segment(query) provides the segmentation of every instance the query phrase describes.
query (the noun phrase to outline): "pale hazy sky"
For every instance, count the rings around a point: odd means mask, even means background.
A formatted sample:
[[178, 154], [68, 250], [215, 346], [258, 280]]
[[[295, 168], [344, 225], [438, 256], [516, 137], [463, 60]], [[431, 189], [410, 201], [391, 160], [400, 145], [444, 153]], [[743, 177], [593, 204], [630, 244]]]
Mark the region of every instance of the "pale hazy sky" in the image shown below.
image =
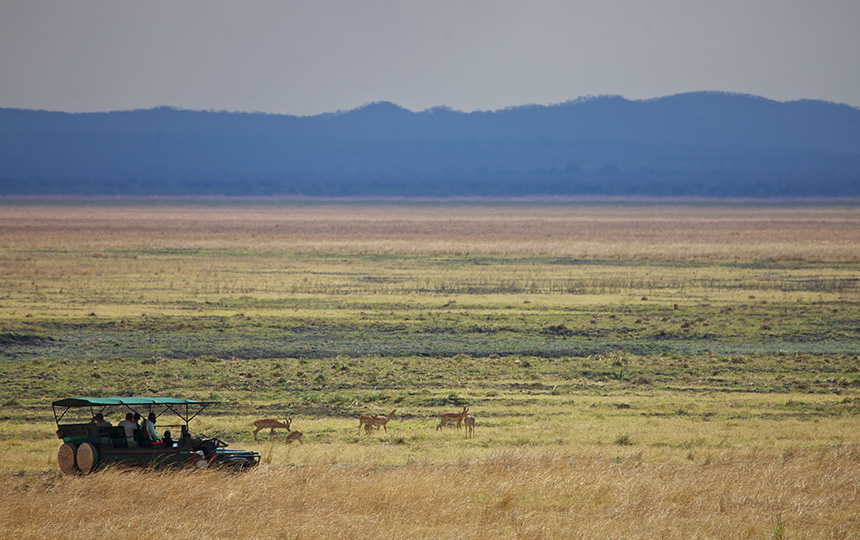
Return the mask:
[[595, 0], [591, 1], [491, 0], [361, 0], [245, 1], [0, 0], [0, 106], [81, 112], [146, 108], [163, 105], [193, 109], [266, 112], [302, 115], [349, 109], [374, 101], [387, 100], [416, 111], [442, 105], [465, 111], [495, 109], [518, 105], [558, 103], [587, 95], [614, 94], [636, 100], [704, 89], [748, 93], [782, 101], [807, 98], [860, 105], [860, 0]]

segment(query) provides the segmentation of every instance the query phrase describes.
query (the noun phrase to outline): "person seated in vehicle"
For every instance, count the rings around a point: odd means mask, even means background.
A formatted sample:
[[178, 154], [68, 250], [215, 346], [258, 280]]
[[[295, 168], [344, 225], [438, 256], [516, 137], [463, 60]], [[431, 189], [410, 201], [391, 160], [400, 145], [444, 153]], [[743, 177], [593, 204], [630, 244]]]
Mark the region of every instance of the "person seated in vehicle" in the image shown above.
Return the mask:
[[191, 446], [190, 440], [191, 438], [191, 434], [187, 427], [183, 425], [181, 428], [180, 438], [177, 442], [178, 446], [186, 447], [186, 448]]
[[106, 420], [101, 412], [95, 414], [93, 418], [93, 423], [95, 423], [98, 428], [108, 428], [112, 427], [112, 424]]
[[118, 426], [124, 428], [124, 435], [126, 439], [129, 443], [134, 442], [134, 431], [140, 427], [133, 421], [133, 414], [130, 412], [125, 415], [125, 420], [119, 422]]
[[155, 429], [156, 417], [155, 413], [150, 412], [146, 420], [144, 420], [142, 428], [144, 438], [149, 440], [151, 444], [156, 444], [158, 445], [162, 444], [162, 439], [158, 435]]
[[162, 440], [166, 448], [173, 448], [175, 445], [176, 441], [173, 440], [171, 434], [170, 430], [165, 430]]

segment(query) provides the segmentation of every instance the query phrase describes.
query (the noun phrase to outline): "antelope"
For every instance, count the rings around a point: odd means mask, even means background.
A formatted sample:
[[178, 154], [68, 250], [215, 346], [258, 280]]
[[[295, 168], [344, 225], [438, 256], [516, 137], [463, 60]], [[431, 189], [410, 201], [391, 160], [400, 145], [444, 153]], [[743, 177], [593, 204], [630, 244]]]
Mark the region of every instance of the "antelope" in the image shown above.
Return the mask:
[[445, 424], [456, 422], [458, 430], [460, 430], [462, 425], [463, 420], [467, 415], [468, 405], [464, 405], [462, 413], [444, 413], [439, 416], [440, 420], [440, 424], [437, 426], [436, 430], [440, 430]]
[[302, 440], [303, 432], [299, 430], [291, 430], [285, 440], [285, 444], [290, 444], [295, 441], [297, 441], [301, 444], [303, 444]]
[[387, 424], [391, 419], [396, 419], [395, 410], [393, 410], [388, 416], [380, 415], [360, 415], [359, 434], [363, 425], [364, 426], [365, 432], [369, 434], [373, 426], [377, 426], [377, 431], [381, 425], [387, 434]]
[[466, 435], [470, 438], [474, 436], [475, 424], [475, 417], [472, 415], [466, 415], [464, 421], [465, 426], [466, 430]]
[[284, 422], [272, 418], [268, 418], [254, 421], [256, 428], [254, 431], [254, 436], [255, 440], [258, 440], [257, 435], [259, 431], [268, 428], [270, 429], [270, 440], [274, 434], [274, 429], [279, 428], [287, 429], [288, 434], [285, 440], [286, 443], [291, 443], [296, 440], [303, 444], [301, 440], [303, 433], [297, 430], [291, 430], [290, 426], [292, 419], [287, 417]]

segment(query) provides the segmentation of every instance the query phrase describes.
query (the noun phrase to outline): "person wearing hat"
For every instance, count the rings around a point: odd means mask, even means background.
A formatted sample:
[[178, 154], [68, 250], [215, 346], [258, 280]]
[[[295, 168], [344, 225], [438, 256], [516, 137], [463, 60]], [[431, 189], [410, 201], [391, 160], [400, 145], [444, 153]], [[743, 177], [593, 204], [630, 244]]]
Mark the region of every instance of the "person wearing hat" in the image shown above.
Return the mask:
[[97, 427], [112, 427], [111, 422], [106, 421], [102, 413], [100, 412], [95, 414], [93, 421]]

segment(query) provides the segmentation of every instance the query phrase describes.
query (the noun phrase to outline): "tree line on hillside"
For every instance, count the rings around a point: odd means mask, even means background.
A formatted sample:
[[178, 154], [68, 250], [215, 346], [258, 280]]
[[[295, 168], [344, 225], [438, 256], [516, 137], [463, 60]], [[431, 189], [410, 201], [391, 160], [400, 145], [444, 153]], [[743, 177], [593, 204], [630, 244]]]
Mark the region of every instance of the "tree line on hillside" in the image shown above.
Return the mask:
[[178, 110], [164, 107], [150, 110], [83, 114], [0, 109], [0, 195], [254, 196], [283, 195], [330, 197], [366, 196], [431, 197], [480, 196], [505, 197], [557, 195], [562, 196], [860, 197], [860, 109], [823, 102], [775, 102], [752, 96], [700, 92], [646, 101], [630, 101], [614, 97], [585, 99], [553, 106], [531, 106], [467, 113], [435, 108], [415, 114], [390, 103], [378, 103], [350, 111], [308, 117]]

